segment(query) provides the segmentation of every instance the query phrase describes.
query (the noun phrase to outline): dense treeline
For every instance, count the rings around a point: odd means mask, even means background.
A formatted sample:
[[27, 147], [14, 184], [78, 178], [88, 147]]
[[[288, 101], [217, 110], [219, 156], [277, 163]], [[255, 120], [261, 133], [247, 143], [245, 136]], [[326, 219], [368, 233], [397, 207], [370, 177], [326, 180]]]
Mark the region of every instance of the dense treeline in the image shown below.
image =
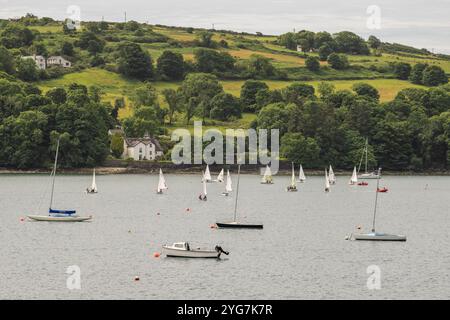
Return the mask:
[[51, 90], [44, 94], [36, 87], [32, 85], [0, 79], [0, 165], [21, 168], [29, 168], [45, 166], [52, 161], [54, 155], [55, 139], [60, 138], [60, 153], [61, 165], [73, 167], [92, 166], [101, 164], [109, 154], [109, 144], [108, 131], [114, 124], [110, 106], [100, 102], [100, 95], [97, 89], [74, 84], [67, 89], [57, 88]]

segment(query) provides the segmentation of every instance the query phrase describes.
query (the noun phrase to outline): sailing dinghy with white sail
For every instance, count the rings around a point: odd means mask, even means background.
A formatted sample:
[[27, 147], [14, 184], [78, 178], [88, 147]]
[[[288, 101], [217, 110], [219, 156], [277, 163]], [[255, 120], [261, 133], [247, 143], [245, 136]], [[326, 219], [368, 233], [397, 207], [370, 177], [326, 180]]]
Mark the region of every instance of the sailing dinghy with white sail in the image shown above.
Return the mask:
[[[353, 240], [378, 241], [406, 241], [407, 239], [405, 235], [396, 235], [377, 232], [375, 227], [376, 223], [376, 217], [378, 200], [379, 186], [379, 178], [377, 181], [377, 187], [375, 191], [376, 197], [375, 195], [375, 200], [374, 211], [373, 216], [372, 229], [370, 233], [356, 233], [347, 238]], [[381, 177], [381, 169], [378, 169], [377, 175]]]
[[203, 172], [203, 177], [202, 182], [203, 190], [201, 194], [199, 196], [199, 200], [206, 201], [207, 201], [207, 193], [206, 180], [205, 175]]
[[261, 184], [273, 184], [272, 174], [271, 171], [270, 167], [267, 165], [263, 176], [261, 182]]
[[292, 162], [292, 169], [291, 182], [289, 186], [285, 189], [289, 192], [297, 192], [297, 190], [295, 174], [294, 164]]
[[160, 169], [159, 176], [159, 180], [157, 190], [157, 194], [163, 194], [163, 191], [168, 189], [163, 173], [161, 167]]
[[79, 222], [86, 221], [92, 219], [92, 216], [78, 216], [75, 210], [67, 210], [53, 209], [53, 204], [56, 172], [57, 166], [60, 141], [58, 138], [55, 159], [53, 169], [51, 174], [52, 180], [51, 196], [50, 200], [49, 213], [48, 215], [28, 215], [27, 217], [32, 220], [38, 221], [59, 222]]
[[221, 170], [218, 176], [217, 177], [216, 181], [222, 183], [224, 180], [224, 169], [221, 169]]
[[329, 181], [331, 185], [337, 184], [336, 183], [336, 177], [333, 170], [331, 165], [330, 165], [328, 174], [329, 178]]
[[304, 173], [302, 165], [300, 165], [299, 177], [298, 182], [302, 183], [306, 181], [306, 177]]
[[98, 192], [97, 186], [96, 184], [96, 180], [95, 167], [93, 171], [93, 176], [91, 186], [86, 189], [86, 193], [91, 194], [99, 193]]
[[327, 172], [327, 169], [325, 169], [325, 187], [324, 191], [326, 192], [330, 192], [330, 179]]
[[226, 181], [225, 192], [222, 193], [222, 195], [227, 196], [229, 196], [232, 191], [232, 182], [229, 170], [227, 170], [227, 177]]
[[349, 182], [350, 185], [356, 185], [358, 182], [358, 180], [356, 168], [355, 166], [351, 177], [351, 178]]
[[212, 182], [211, 173], [210, 175], [209, 165], [207, 165], [205, 171], [203, 175], [203, 180], [208, 183]]

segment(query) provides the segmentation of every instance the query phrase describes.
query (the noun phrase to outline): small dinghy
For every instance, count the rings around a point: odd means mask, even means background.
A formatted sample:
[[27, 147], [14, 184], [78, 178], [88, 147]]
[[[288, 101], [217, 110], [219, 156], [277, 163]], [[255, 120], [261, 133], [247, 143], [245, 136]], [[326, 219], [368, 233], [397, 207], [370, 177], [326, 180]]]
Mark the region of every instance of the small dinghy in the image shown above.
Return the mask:
[[204, 181], [208, 183], [212, 182], [211, 173], [210, 175], [209, 165], [207, 165], [205, 171], [203, 175], [203, 177], [202, 181]]
[[159, 180], [157, 190], [157, 194], [163, 194], [163, 191], [168, 189], [163, 173], [161, 167], [160, 169], [159, 176]]
[[225, 192], [222, 193], [222, 195], [227, 196], [229, 196], [232, 191], [232, 182], [229, 170], [227, 170], [227, 177], [225, 189]]
[[230, 253], [225, 251], [218, 245], [215, 246], [214, 250], [209, 249], [195, 248], [191, 248], [188, 242], [178, 242], [171, 245], [163, 245], [162, 250], [163, 254], [164, 254], [168, 257], [194, 258], [219, 258], [223, 252], [226, 256]]
[[299, 191], [297, 189], [295, 175], [294, 165], [292, 162], [292, 172], [291, 181], [290, 185], [286, 188], [287, 192], [295, 192]]
[[327, 193], [330, 192], [330, 181], [327, 171], [326, 167], [325, 169], [325, 187], [324, 191]]
[[329, 172], [328, 176], [330, 184], [332, 185], [336, 184], [336, 177], [333, 170], [331, 164], [329, 168]]
[[269, 166], [267, 165], [262, 179], [261, 182], [261, 184], [273, 184], [273, 182], [271, 170]]
[[350, 185], [356, 185], [358, 183], [358, 179], [357, 174], [356, 167], [354, 167], [353, 173], [351, 178], [349, 182]]
[[91, 194], [93, 194], [98, 193], [97, 184], [96, 186], [96, 182], [95, 167], [93, 171], [93, 176], [91, 186], [86, 189], [86, 193]]
[[222, 183], [224, 180], [224, 169], [221, 169], [221, 170], [215, 181], [218, 182]]
[[243, 223], [237, 222], [237, 213], [238, 195], [239, 191], [240, 171], [240, 164], [238, 167], [238, 178], [237, 183], [235, 200], [234, 213], [234, 217], [233, 221], [229, 222], [216, 222], [216, 226], [219, 228], [242, 229], [263, 229], [263, 224], [253, 224]]
[[207, 201], [207, 189], [206, 185], [207, 181], [205, 178], [205, 174], [203, 174], [203, 180], [202, 178], [203, 188], [203, 192], [198, 196], [199, 200], [206, 201]]
[[[374, 209], [373, 218], [373, 222], [372, 229], [370, 233], [356, 233], [347, 238], [351, 240], [355, 240], [376, 241], [406, 241], [407, 239], [405, 235], [396, 235], [377, 232], [375, 227], [376, 221], [376, 217], [378, 200], [379, 178], [377, 184]], [[377, 174], [381, 177], [381, 169], [379, 169]]]
[[363, 181], [364, 182], [360, 182], [356, 185], [361, 186], [368, 186], [368, 183]]
[[377, 189], [377, 192], [384, 193], [388, 192], [388, 189], [385, 187]]
[[32, 220], [37, 221], [62, 222], [79, 222], [91, 220], [93, 216], [78, 216], [75, 210], [62, 210], [52, 209], [53, 205], [54, 192], [55, 186], [55, 181], [57, 165], [59, 149], [60, 141], [58, 138], [57, 144], [54, 164], [53, 169], [51, 174], [52, 180], [51, 196], [50, 201], [49, 211], [48, 215], [28, 215], [27, 217]]
[[304, 173], [304, 171], [302, 165], [300, 165], [299, 173], [299, 177], [298, 182], [302, 183], [306, 181], [306, 177]]

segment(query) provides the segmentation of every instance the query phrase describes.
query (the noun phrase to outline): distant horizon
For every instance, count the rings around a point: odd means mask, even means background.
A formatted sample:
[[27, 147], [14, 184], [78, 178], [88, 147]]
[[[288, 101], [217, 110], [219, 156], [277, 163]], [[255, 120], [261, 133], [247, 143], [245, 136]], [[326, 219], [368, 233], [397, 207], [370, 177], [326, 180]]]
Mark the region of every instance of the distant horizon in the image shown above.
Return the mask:
[[[450, 2], [443, 0], [429, 0], [426, 6], [418, 0], [399, 0], [394, 3], [388, 0], [379, 0], [375, 3], [368, 0], [349, 0], [336, 7], [331, 0], [317, 0], [312, 3], [304, 1], [286, 0], [229, 0], [225, 3], [212, 0], [197, 0], [193, 3], [188, 3], [178, 0], [155, 1], [155, 3], [148, 3], [141, 0], [128, 0], [125, 8], [121, 0], [95, 1], [79, 0], [75, 3], [68, 0], [55, 1], [51, 0], [43, 0], [38, 3], [28, 0], [0, 0], [0, 18], [5, 19], [16, 18], [31, 13], [40, 17], [50, 17], [56, 20], [63, 20], [68, 17], [67, 8], [71, 5], [78, 5], [81, 10], [81, 21], [96, 21], [123, 22], [125, 10], [127, 14], [127, 21], [134, 20], [142, 23], [157, 24], [169, 26], [211, 29], [214, 24], [216, 30], [226, 30], [238, 32], [261, 33], [275, 36], [295, 30], [326, 31], [332, 33], [347, 30], [355, 33], [366, 39], [372, 34], [384, 42], [398, 43], [418, 48], [424, 48], [434, 53], [450, 54], [450, 23], [446, 15], [450, 10]], [[366, 9], [374, 4], [380, 7], [381, 29], [369, 29], [366, 24], [369, 16]]]

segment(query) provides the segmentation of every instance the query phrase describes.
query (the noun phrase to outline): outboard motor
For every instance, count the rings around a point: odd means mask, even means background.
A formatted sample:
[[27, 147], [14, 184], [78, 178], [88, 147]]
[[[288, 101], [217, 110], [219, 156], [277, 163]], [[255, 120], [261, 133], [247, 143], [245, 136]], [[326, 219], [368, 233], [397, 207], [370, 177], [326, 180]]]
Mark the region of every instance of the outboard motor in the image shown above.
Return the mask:
[[220, 253], [224, 253], [225, 255], [229, 255], [229, 252], [223, 250], [221, 246], [217, 245], [215, 247], [216, 252]]

